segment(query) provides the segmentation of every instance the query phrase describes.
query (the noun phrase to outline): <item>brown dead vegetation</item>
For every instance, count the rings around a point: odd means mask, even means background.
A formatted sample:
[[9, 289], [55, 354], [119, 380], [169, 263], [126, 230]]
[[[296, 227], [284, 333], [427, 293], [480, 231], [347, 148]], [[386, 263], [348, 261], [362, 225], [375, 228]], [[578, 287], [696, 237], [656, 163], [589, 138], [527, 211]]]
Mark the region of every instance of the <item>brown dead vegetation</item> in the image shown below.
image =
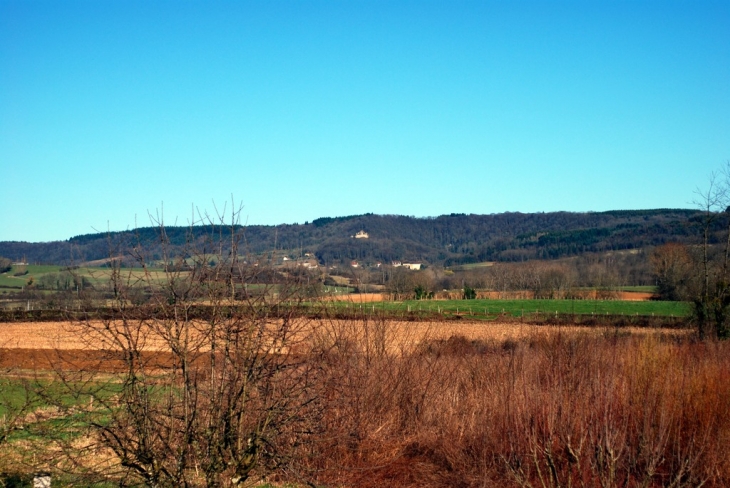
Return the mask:
[[461, 335], [427, 339], [416, 351], [394, 354], [378, 346], [378, 337], [387, 337], [387, 325], [371, 324], [370, 340], [341, 340], [330, 358], [332, 387], [319, 441], [313, 446], [310, 468], [319, 474], [319, 481], [333, 486], [543, 486], [728, 486], [730, 479], [730, 387], [730, 347], [723, 343], [700, 343], [661, 334], [636, 335], [625, 331], [578, 331], [561, 328], [505, 339], [476, 339]]
[[[287, 454], [286, 469], [267, 474], [269, 482], [309, 480], [320, 486], [521, 487], [596, 486], [658, 487], [663, 486], [730, 486], [730, 470], [730, 344], [695, 341], [687, 331], [481, 323], [375, 321], [311, 321], [307, 335], [311, 347], [327, 354], [317, 356], [317, 374], [309, 378], [319, 412], [303, 418], [297, 428], [308, 429], [307, 442], [287, 444], [287, 434], [278, 441]], [[71, 324], [4, 324], [1, 335], [3, 365], [26, 369], [64, 368], [113, 372], [123, 369], [124, 361], [109, 350], [94, 350], [88, 338], [73, 341]], [[147, 360], [164, 369], [169, 355], [150, 344]], [[306, 358], [306, 349], [299, 349], [294, 356]]]

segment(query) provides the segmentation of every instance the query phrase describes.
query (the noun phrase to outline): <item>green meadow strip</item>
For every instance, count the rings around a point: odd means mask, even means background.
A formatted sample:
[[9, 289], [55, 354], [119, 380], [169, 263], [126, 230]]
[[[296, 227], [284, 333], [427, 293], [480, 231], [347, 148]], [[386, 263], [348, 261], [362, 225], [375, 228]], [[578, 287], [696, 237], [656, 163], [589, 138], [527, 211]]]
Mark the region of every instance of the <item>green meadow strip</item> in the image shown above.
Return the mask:
[[399, 302], [386, 301], [382, 302], [360, 303], [347, 301], [331, 303], [327, 306], [334, 306], [336, 310], [373, 312], [377, 311], [400, 312], [426, 312], [448, 314], [483, 316], [508, 315], [515, 317], [552, 314], [565, 315], [590, 315], [684, 317], [691, 315], [691, 306], [688, 302], [668, 301], [633, 301], [611, 300], [556, 300], [541, 299], [507, 300], [478, 299], [476, 300], [411, 300]]

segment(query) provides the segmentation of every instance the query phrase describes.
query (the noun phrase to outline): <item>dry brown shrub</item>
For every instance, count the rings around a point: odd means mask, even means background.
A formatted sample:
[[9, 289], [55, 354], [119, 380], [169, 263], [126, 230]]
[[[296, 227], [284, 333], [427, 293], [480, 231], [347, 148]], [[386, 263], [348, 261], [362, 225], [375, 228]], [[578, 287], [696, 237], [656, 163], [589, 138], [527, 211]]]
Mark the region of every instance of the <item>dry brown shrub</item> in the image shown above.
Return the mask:
[[[277, 434], [276, 449], [285, 456], [287, 469], [273, 467], [270, 478], [285, 481], [309, 480], [328, 486], [650, 486], [730, 486], [730, 357], [730, 343], [694, 342], [684, 332], [495, 324], [391, 322], [377, 317], [358, 320], [323, 320], [306, 324], [289, 344], [292, 362], [318, 361], [307, 377], [307, 393], [317, 403], [307, 403], [307, 410], [292, 411], [303, 420], [285, 424]], [[86, 367], [117, 369], [108, 350], [99, 352], [99, 357], [75, 349], [47, 350], [61, 356], [66, 367], [84, 359]], [[156, 371], [164, 361], [162, 352], [144, 348], [150, 356], [140, 355]], [[279, 384], [292, 390], [301, 376], [291, 368], [291, 380]], [[52, 329], [45, 335], [70, 345]], [[97, 347], [89, 334], [83, 347]], [[301, 442], [302, 429], [308, 442]]]
[[393, 345], [375, 348], [363, 343], [342, 342], [328, 357], [328, 405], [317, 444], [312, 449], [310, 463], [320, 482], [335, 485], [364, 486], [729, 486], [730, 474], [730, 392], [730, 344], [702, 343], [650, 335], [614, 335], [556, 330], [500, 342], [456, 337], [426, 341], [414, 350]]

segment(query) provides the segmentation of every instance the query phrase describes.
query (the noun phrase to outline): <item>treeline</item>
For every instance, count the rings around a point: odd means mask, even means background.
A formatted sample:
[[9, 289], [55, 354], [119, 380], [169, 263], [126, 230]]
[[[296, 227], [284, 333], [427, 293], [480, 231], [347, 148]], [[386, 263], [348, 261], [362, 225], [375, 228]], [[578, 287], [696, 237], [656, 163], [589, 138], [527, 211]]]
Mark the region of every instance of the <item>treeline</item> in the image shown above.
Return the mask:
[[[695, 238], [702, 215], [700, 211], [681, 209], [596, 212], [508, 213], [486, 215], [454, 214], [430, 218], [368, 214], [356, 216], [324, 218], [302, 224], [283, 224], [275, 226], [236, 226], [235, 230], [240, 238], [240, 252], [258, 254], [274, 251], [294, 256], [312, 253], [322, 265], [356, 260], [367, 262], [413, 261], [449, 266], [486, 261], [515, 262], [534, 260], [553, 260], [582, 254], [647, 248], [670, 242], [690, 243]], [[163, 259], [163, 245], [169, 245], [168, 251], [192, 243], [205, 242], [206, 238], [230, 230], [217, 226], [197, 226], [193, 227], [166, 227], [162, 236], [158, 227], [141, 228], [130, 231], [81, 235], [65, 241], [44, 243], [0, 242], [0, 255], [16, 260], [24, 258], [31, 263], [63, 264], [87, 262], [123, 254], [130, 249], [143, 246], [151, 259]], [[713, 234], [721, 232], [725, 225], [722, 218], [717, 218]], [[354, 239], [354, 235], [361, 230], [370, 234], [368, 239]]]
[[[644, 251], [608, 253], [587, 253], [583, 255], [551, 261], [533, 261], [496, 263], [490, 266], [451, 270], [438, 267], [430, 267], [415, 272], [401, 267], [386, 267], [376, 270], [357, 269], [351, 272], [358, 283], [383, 285], [383, 290], [395, 299], [428, 298], [442, 292], [456, 293], [452, 298], [476, 298], [466, 296], [466, 290], [472, 289], [476, 292], [489, 292], [491, 298], [507, 298], [518, 295], [513, 292], [528, 292], [520, 295], [537, 298], [558, 299], [584, 297], [587, 289], [594, 290], [606, 298], [613, 298], [622, 287], [633, 286], [654, 286], [657, 282], [658, 271]], [[668, 299], [676, 298], [662, 296]]]

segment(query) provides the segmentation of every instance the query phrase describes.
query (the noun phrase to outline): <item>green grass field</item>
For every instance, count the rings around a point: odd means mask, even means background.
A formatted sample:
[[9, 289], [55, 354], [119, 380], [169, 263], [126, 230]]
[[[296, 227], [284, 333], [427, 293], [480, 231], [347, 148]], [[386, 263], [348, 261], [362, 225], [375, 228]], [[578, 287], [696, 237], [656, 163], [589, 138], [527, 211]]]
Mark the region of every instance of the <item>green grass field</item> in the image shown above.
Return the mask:
[[690, 314], [690, 304], [683, 302], [655, 301], [588, 300], [475, 300], [417, 301], [413, 300], [404, 302], [400, 306], [412, 310], [438, 310], [450, 313], [461, 313], [487, 315], [504, 313], [517, 317], [533, 313], [548, 314], [573, 314], [584, 315], [599, 314], [620, 315], [667, 316], [684, 317]]
[[[54, 441], [72, 442], [80, 436], [86, 435], [91, 421], [98, 423], [107, 422], [110, 417], [110, 410], [102, 408], [97, 411], [88, 411], [90, 395], [80, 390], [96, 389], [100, 386], [104, 387], [100, 394], [105, 398], [109, 398], [121, 389], [117, 383], [78, 385], [80, 392], [70, 392], [59, 383], [48, 380], [25, 380], [5, 372], [0, 374], [0, 428], [4, 420], [18, 419], [16, 426], [0, 444], [0, 486], [25, 487], [31, 488], [34, 470], [28, 462], [36, 463], [54, 451], [55, 447]], [[83, 476], [61, 473], [54, 473], [51, 488], [68, 486], [89, 487], [111, 487], [119, 484], [95, 481], [86, 483]], [[53, 404], [46, 400], [53, 397]], [[15, 453], [12, 457], [6, 454]]]
[[[60, 266], [46, 265], [30, 265], [26, 266], [13, 266], [10, 271], [0, 274], [0, 287], [13, 288], [22, 289], [31, 277], [35, 280], [42, 275], [50, 273], [57, 273], [61, 268]], [[16, 273], [25, 273], [19, 276], [15, 276]]]
[[[80, 392], [72, 393], [60, 383], [54, 383], [45, 379], [37, 380], [25, 380], [6, 372], [0, 372], [0, 418], [5, 415], [11, 410], [20, 408], [27, 403], [31, 405], [30, 409], [49, 406], [45, 397], [49, 396], [60, 402], [60, 406], [69, 407], [76, 405], [88, 403], [90, 397], [88, 393], [81, 392], [82, 388], [78, 388]], [[107, 397], [118, 391], [120, 386], [112, 381], [102, 384], [85, 385], [95, 391], [105, 391]]]
[[[37, 284], [42, 276], [49, 274], [64, 272], [67, 268], [63, 266], [49, 265], [29, 265], [27, 266], [15, 266], [9, 271], [0, 275], [0, 288], [7, 288], [19, 290], [25, 286], [30, 278]], [[111, 273], [108, 268], [96, 267], [81, 267], [71, 270], [74, 274], [87, 280], [94, 286], [101, 285], [109, 281]], [[133, 282], [141, 280], [145, 275], [143, 268], [121, 268], [121, 274], [122, 278]], [[165, 280], [164, 270], [151, 267], [148, 271], [152, 282]], [[14, 275], [22, 271], [27, 271], [27, 273], [20, 276]]]
[[654, 301], [590, 300], [419, 300], [410, 300], [401, 302], [380, 302], [363, 304], [343, 302], [331, 304], [336, 307], [344, 309], [367, 310], [383, 310], [393, 312], [424, 312], [467, 315], [478, 317], [485, 317], [506, 314], [514, 317], [527, 316], [537, 313], [542, 314], [608, 315], [686, 317], [690, 315], [691, 305], [686, 302]]
[[4, 418], [8, 413], [8, 412], [21, 407], [27, 399], [28, 393], [26, 389], [22, 383], [16, 380], [0, 376], [0, 418]]

